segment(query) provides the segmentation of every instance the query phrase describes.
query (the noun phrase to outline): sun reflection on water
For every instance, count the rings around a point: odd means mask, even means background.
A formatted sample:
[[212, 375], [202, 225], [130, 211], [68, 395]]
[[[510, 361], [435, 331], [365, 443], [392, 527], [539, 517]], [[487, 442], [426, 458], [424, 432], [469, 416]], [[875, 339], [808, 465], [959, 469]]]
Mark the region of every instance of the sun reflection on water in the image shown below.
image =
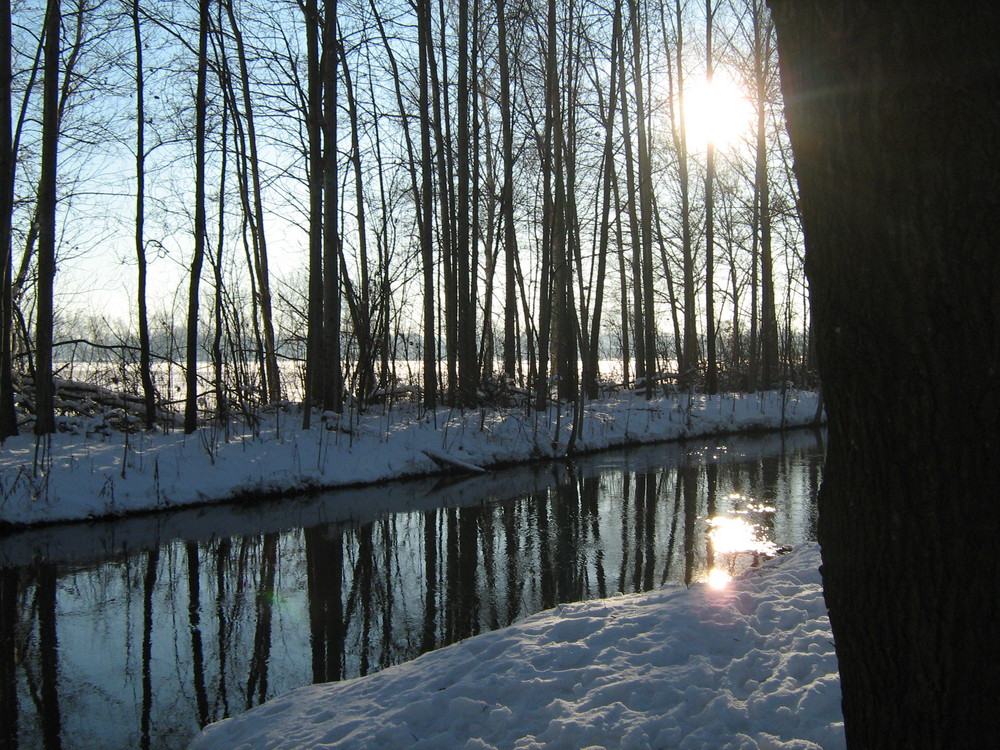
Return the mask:
[[708, 540], [715, 563], [708, 573], [707, 582], [712, 589], [724, 589], [734, 576], [746, 568], [756, 566], [764, 558], [774, 556], [779, 553], [779, 547], [768, 535], [767, 527], [757, 519], [775, 513], [774, 507], [733, 492], [725, 498], [734, 505], [733, 510], [706, 519]]

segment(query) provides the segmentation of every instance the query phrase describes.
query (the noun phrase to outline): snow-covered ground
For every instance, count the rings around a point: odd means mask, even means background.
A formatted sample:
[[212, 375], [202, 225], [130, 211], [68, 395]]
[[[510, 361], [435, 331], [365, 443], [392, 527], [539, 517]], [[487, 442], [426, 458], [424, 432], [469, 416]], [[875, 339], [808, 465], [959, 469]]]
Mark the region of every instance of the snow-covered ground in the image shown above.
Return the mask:
[[367, 415], [323, 420], [317, 417], [311, 430], [301, 430], [301, 415], [293, 410], [265, 415], [259, 427], [204, 428], [187, 437], [179, 431], [138, 432], [128, 435], [107, 428], [98, 420], [71, 423], [73, 429], [39, 440], [30, 434], [8, 439], [0, 449], [0, 526], [102, 518], [244, 497], [380, 482], [395, 478], [456, 470], [441, 459], [483, 467], [565, 455], [572, 440], [575, 452], [721, 433], [796, 426], [810, 423], [816, 414], [817, 396], [812, 393], [789, 391], [707, 397], [680, 395], [650, 400], [628, 392], [586, 404], [580, 432], [572, 436], [573, 409], [553, 407], [543, 413], [519, 409], [463, 410], [442, 408], [429, 413], [410, 403]]
[[240, 716], [207, 727], [192, 743], [191, 750], [252, 750], [268, 748], [408, 748], [485, 750], [489, 748], [622, 748], [835, 750], [844, 747], [838, 670], [819, 575], [819, 548], [809, 543], [716, 589], [704, 583], [562, 606], [529, 617], [509, 627], [472, 638], [364, 678], [298, 688]]

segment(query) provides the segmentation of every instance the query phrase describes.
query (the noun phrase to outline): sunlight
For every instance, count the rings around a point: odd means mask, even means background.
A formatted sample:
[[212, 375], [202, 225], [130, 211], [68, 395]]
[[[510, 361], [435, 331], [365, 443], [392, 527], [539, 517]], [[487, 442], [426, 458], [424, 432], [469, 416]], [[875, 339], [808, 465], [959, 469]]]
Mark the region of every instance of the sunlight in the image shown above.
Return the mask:
[[732, 580], [732, 575], [725, 571], [719, 568], [712, 568], [708, 575], [708, 583], [709, 587], [719, 590], [724, 589]]
[[767, 554], [773, 554], [776, 546], [773, 542], [761, 538], [761, 533], [759, 527], [739, 517], [718, 516], [707, 520], [710, 527], [708, 535], [715, 553], [722, 554], [744, 552], [753, 552]]
[[715, 71], [711, 83], [703, 79], [691, 82], [685, 91], [685, 120], [689, 147], [695, 150], [704, 150], [711, 141], [720, 150], [736, 144], [743, 135], [749, 132], [754, 114], [754, 107], [739, 84], [727, 73], [721, 69]]

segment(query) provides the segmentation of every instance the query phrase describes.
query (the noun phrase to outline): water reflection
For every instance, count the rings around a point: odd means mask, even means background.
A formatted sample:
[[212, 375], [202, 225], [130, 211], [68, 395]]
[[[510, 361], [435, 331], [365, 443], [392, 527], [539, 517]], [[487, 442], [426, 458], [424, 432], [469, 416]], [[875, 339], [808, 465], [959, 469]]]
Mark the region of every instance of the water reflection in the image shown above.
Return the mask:
[[37, 531], [3, 539], [0, 567], [0, 748], [182, 748], [201, 725], [246, 709], [298, 685], [367, 674], [559, 603], [706, 579], [712, 569], [733, 573], [749, 563], [718, 538], [733, 518], [748, 524], [761, 544], [796, 544], [815, 535], [815, 496], [821, 476], [822, 446], [814, 433], [657, 447], [600, 455], [568, 465], [534, 465], [477, 478], [451, 477], [245, 509], [212, 509], [137, 522]]

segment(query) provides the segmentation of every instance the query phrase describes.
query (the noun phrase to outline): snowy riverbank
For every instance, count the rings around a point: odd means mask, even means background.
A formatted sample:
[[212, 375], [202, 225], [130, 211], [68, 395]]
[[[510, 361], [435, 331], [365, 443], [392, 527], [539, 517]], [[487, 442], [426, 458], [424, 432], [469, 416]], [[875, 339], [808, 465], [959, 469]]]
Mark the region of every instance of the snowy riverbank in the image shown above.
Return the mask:
[[362, 679], [298, 688], [240, 716], [211, 725], [191, 744], [191, 750], [339, 747], [364, 748], [548, 748], [617, 747], [621, 748], [837, 750], [844, 747], [837, 664], [819, 576], [819, 548], [810, 543], [715, 590], [705, 583], [561, 606], [529, 617], [509, 627], [472, 638]]
[[[272, 413], [256, 431], [237, 424], [228, 429], [206, 428], [187, 436], [179, 431], [125, 433], [98, 430], [99, 425], [78, 425], [75, 432], [60, 432], [39, 443], [32, 434], [8, 439], [0, 450], [0, 524], [18, 525], [112, 517], [248, 496], [365, 484], [442, 471], [429, 454], [441, 454], [482, 467], [564, 455], [571, 435], [572, 410], [552, 408], [545, 412], [527, 412], [520, 409], [464, 410], [442, 408], [430, 414], [409, 403], [339, 424], [337, 429], [326, 429], [322, 420], [315, 418], [313, 430], [302, 430], [300, 413]], [[576, 452], [704, 435], [808, 425], [816, 413], [816, 394], [798, 391], [714, 396], [675, 396], [651, 400], [626, 394], [588, 403], [575, 444]]]
[[[431, 455], [442, 455], [483, 467], [565, 455], [571, 436], [572, 410], [566, 408], [527, 413], [522, 409], [462, 410], [442, 408], [430, 414], [411, 404], [337, 423], [334, 430], [317, 417], [312, 430], [301, 430], [301, 414], [283, 411], [267, 416], [259, 427], [206, 428], [187, 436], [179, 431], [125, 434], [102, 429], [99, 422], [77, 425], [74, 432], [59, 432], [43, 442], [28, 434], [8, 439], [0, 450], [0, 525], [18, 525], [112, 517], [249, 496], [372, 483], [442, 471]], [[714, 434], [799, 426], [811, 423], [816, 413], [817, 394], [791, 391], [714, 396], [675, 396], [651, 400], [627, 393], [586, 404], [582, 428], [575, 438], [576, 452]]]

